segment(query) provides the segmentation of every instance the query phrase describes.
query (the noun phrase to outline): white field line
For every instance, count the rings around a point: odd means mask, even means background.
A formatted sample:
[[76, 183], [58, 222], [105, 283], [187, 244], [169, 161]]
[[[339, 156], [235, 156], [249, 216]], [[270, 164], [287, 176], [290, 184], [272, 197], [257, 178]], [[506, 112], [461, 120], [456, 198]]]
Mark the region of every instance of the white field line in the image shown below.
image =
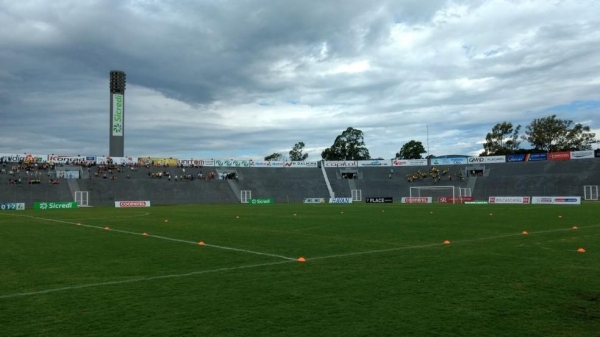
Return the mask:
[[[425, 248], [446, 245], [442, 242], [438, 243], [428, 244], [421, 245], [407, 246], [392, 248], [358, 252], [331, 255], [319, 257], [306, 258], [306, 261], [318, 260], [353, 256], [386, 252], [398, 251], [402, 250], [413, 249]], [[510, 237], [521, 236], [525, 236], [521, 233], [514, 233], [510, 234], [486, 237], [482, 238], [451, 241], [451, 244], [475, 242], [480, 241], [497, 239]], [[561, 228], [559, 229], [548, 230], [542, 231], [528, 232], [527, 236], [546, 233], [565, 231], [573, 231], [573, 228]], [[577, 230], [588, 228], [600, 227], [600, 225], [593, 225], [591, 226], [581, 227]]]
[[[261, 252], [237, 248], [204, 243], [206, 244], [202, 245], [205, 247], [217, 248], [217, 249], [234, 251], [258, 255], [274, 257], [290, 261], [296, 261], [298, 258], [294, 258], [275, 254]], [[23, 215], [13, 215], [11, 216], [25, 217], [34, 219], [75, 225], [79, 224], [79, 226], [83, 227], [94, 228], [98, 229], [105, 230], [105, 228], [100, 226], [88, 225], [80, 223], [68, 221], [60, 220], [38, 217]], [[146, 237], [155, 238], [170, 241], [197, 245], [200, 243], [197, 241], [192, 241], [172, 238], [156, 235], [147, 234]], [[140, 236], [144, 236], [143, 233], [134, 232], [109, 228], [107, 231]]]
[[[32, 292], [28, 292], [0, 295], [0, 299], [4, 299], [42, 294], [94, 287], [132, 283], [155, 280], [184, 277], [198, 275], [234, 270], [246, 269], [265, 266], [276, 265], [291, 262], [291, 260], [283, 261], [226, 268], [222, 268], [179, 274], [174, 274], [150, 277], [146, 277], [124, 280], [80, 285], [50, 289]], [[408, 246], [385, 249], [333, 255], [310, 258], [310, 261], [315, 260], [320, 260], [360, 255], [370, 254], [403, 250], [424, 248], [441, 246], [443, 243], [428, 244], [413, 246]], [[453, 241], [454, 244], [496, 239], [509, 237], [524, 236], [520, 233], [512, 233], [514, 234], [501, 235], [475, 239]], [[540, 234], [553, 232], [566, 231], [572, 231], [571, 227], [559, 229], [531, 232], [528, 235]], [[592, 225], [594, 226], [579, 227], [579, 230], [589, 228], [600, 227], [600, 225]], [[81, 226], [104, 229], [101, 227], [81, 224]], [[182, 241], [188, 243], [193, 243], [189, 241], [167, 238], [170, 240]], [[119, 231], [125, 233], [137, 235], [143, 235], [138, 233]], [[46, 220], [60, 222], [66, 222], [61, 220], [45, 219]]]
[[156, 280], [185, 277], [205, 274], [222, 272], [236, 270], [247, 269], [282, 264], [292, 262], [290, 261], [278, 261], [274, 262], [266, 263], [232, 267], [219, 268], [215, 269], [190, 272], [188, 273], [163, 275], [159, 276], [144, 277], [115, 281], [78, 285], [37, 291], [17, 293], [2, 295], [0, 295], [0, 299], [4, 299], [36, 295], [80, 289], [112, 285], [117, 285], [129, 283], [133, 283]]

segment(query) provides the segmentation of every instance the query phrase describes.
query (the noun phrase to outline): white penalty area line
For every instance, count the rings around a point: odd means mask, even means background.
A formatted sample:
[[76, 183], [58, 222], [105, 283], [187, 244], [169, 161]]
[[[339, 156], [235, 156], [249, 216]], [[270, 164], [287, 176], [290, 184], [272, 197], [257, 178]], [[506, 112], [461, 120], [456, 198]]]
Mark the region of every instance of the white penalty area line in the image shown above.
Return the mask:
[[123, 284], [166, 279], [186, 277], [198, 275], [246, 269], [276, 265], [290, 262], [292, 261], [278, 261], [274, 262], [248, 265], [233, 267], [229, 267], [206, 270], [190, 272], [188, 273], [163, 275], [159, 276], [143, 277], [123, 280], [79, 285], [57, 288], [38, 291], [17, 293], [2, 295], [0, 295], [0, 299], [5, 299], [43, 294], [88, 288], [113, 285], [119, 285]]
[[[10, 215], [14, 216], [32, 218], [32, 219], [48, 221], [60, 223], [77, 225], [83, 227], [99, 229], [107, 231], [140, 236], [159, 239], [176, 242], [199, 245], [198, 241], [185, 240], [155, 235], [134, 232], [109, 228], [107, 229], [104, 227], [84, 224], [82, 223], [53, 219], [23, 215]], [[297, 261], [297, 258], [294, 258], [281, 255], [262, 252], [238, 248], [205, 243], [201, 246], [225, 250], [227, 250], [245, 253], [273, 257], [291, 261]]]

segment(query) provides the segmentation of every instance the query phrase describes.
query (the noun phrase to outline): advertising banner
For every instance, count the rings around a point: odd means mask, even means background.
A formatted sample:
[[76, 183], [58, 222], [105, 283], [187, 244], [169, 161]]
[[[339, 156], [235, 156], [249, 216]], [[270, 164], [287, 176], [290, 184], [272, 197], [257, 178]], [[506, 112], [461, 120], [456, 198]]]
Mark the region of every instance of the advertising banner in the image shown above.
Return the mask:
[[548, 155], [544, 153], [535, 153], [531, 154], [526, 154], [525, 161], [532, 161], [530, 162], [537, 161], [544, 161], [548, 160]]
[[20, 210], [24, 210], [25, 208], [25, 203], [0, 203], [0, 210], [3, 211]]
[[252, 160], [215, 160], [214, 162], [214, 166], [225, 167], [250, 167], [252, 162]]
[[474, 201], [474, 198], [471, 196], [456, 197], [448, 196], [439, 196], [437, 201], [439, 202], [437, 203], [458, 203], [469, 202]]
[[489, 203], [486, 201], [472, 201], [470, 202], [464, 202], [464, 204], [473, 205], [480, 205], [484, 204], [486, 205]]
[[123, 165], [129, 165], [138, 164], [138, 157], [109, 157], [99, 156], [97, 157], [96, 158], [96, 164], [104, 164]]
[[51, 163], [59, 163], [63, 164], [70, 163], [76, 164], [87, 163], [95, 162], [96, 157], [92, 156], [78, 156], [56, 155], [48, 155], [48, 157], [47, 161]]
[[529, 196], [490, 196], [488, 202], [491, 204], [529, 204], [531, 200]]
[[34, 202], [33, 207], [34, 210], [43, 210], [62, 209], [76, 209], [77, 207], [77, 203], [75, 202]]
[[356, 162], [359, 167], [386, 167], [391, 166], [391, 160], [360, 160]]
[[526, 155], [524, 154], [514, 154], [512, 155], [507, 155], [506, 157], [506, 161], [509, 162], [524, 162], [525, 160]]
[[149, 157], [138, 157], [138, 165], [144, 166], [148, 165], [153, 166], [162, 166], [177, 167], [178, 163], [178, 159], [174, 158]]
[[295, 161], [294, 161], [288, 161], [290, 162], [285, 162], [285, 167], [290, 168], [317, 168], [318, 166], [318, 162]]
[[114, 93], [112, 96], [112, 101], [113, 115], [111, 128], [112, 132], [112, 136], [123, 136], [124, 114], [124, 109], [123, 94]]
[[325, 202], [325, 198], [304, 198], [303, 203], [312, 204], [324, 204]]
[[596, 149], [595, 151], [594, 149], [594, 155], [597, 159], [598, 158], [600, 157], [600, 149]]
[[467, 162], [470, 164], [487, 163], [505, 163], [506, 161], [506, 157], [502, 155], [503, 156], [493, 156], [475, 157], [471, 157], [467, 158]]
[[395, 159], [393, 160], [392, 161], [392, 166], [428, 166], [427, 159]]
[[464, 165], [468, 163], [466, 157], [458, 157], [456, 158], [431, 158], [431, 164], [434, 165]]
[[178, 165], [186, 167], [194, 166], [197, 167], [203, 167], [214, 166], [214, 160], [212, 159], [197, 159], [191, 158], [189, 159], [178, 159]]
[[419, 204], [426, 203], [432, 203], [432, 197], [402, 197], [401, 202], [402, 203], [411, 203], [409, 204], [417, 203], [421, 203]]
[[10, 154], [0, 153], [0, 162], [6, 162], [17, 163], [21, 161], [31, 163], [43, 163], [47, 161], [47, 155], [25, 154]]
[[353, 199], [351, 198], [330, 198], [329, 201], [329, 203], [336, 203], [349, 204], [353, 202]]
[[368, 197], [366, 198], [365, 199], [366, 203], [393, 203], [393, 197]]
[[324, 166], [327, 167], [356, 167], [357, 165], [357, 161], [324, 161]]
[[592, 150], [588, 150], [584, 151], [572, 151], [570, 154], [570, 159], [583, 159], [594, 158], [594, 151]]
[[581, 197], [577, 196], [552, 196], [548, 197], [532, 196], [532, 204], [540, 204], [575, 205], [581, 205]]
[[252, 205], [263, 204], [272, 204], [274, 203], [274, 199], [270, 198], [258, 198], [254, 199], [248, 199], [248, 204], [254, 204]]
[[282, 161], [250, 161], [250, 166], [253, 167], [267, 167], [271, 168], [275, 167], [280, 168], [285, 167], [286, 162]]
[[150, 201], [115, 201], [115, 207], [118, 208], [131, 208], [146, 207], [150, 207], [151, 205]]
[[571, 152], [563, 151], [565, 152], [553, 152], [548, 154], [548, 159], [552, 161], [570, 160], [571, 158]]

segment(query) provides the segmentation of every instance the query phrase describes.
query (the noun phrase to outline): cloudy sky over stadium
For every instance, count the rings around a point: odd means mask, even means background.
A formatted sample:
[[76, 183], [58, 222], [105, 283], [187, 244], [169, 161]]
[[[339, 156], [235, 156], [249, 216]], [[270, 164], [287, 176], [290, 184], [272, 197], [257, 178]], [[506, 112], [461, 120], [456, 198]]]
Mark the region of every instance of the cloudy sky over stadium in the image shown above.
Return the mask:
[[127, 72], [125, 108], [125, 154], [132, 156], [171, 156], [205, 158], [260, 159], [274, 152], [287, 153], [297, 141], [305, 142], [310, 161], [320, 159], [320, 152], [349, 126], [362, 130], [372, 157], [392, 158], [405, 142], [419, 140], [435, 155], [458, 154], [474, 155], [481, 151], [485, 135], [496, 123], [507, 121], [525, 126], [535, 119], [555, 115], [592, 127], [600, 137], [600, 4], [598, 0], [480, 1], [405, 0], [391, 1], [366, 0], [296, 1], [106, 0], [0, 1], [0, 153], [24, 153], [72, 155], [108, 155], [109, 115], [109, 70], [117, 69]]

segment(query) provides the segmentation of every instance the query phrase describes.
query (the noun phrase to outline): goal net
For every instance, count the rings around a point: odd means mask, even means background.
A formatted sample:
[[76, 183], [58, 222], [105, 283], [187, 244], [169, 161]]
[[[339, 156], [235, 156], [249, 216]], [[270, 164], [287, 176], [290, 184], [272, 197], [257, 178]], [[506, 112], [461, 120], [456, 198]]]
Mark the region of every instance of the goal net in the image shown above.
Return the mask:
[[415, 187], [410, 187], [410, 197], [431, 197], [433, 202], [448, 203], [455, 203], [460, 195], [460, 191], [458, 187], [450, 186], [417, 186]]
[[89, 195], [88, 191], [75, 191], [74, 193], [74, 197], [76, 204], [77, 202], [78, 207], [89, 207]]

